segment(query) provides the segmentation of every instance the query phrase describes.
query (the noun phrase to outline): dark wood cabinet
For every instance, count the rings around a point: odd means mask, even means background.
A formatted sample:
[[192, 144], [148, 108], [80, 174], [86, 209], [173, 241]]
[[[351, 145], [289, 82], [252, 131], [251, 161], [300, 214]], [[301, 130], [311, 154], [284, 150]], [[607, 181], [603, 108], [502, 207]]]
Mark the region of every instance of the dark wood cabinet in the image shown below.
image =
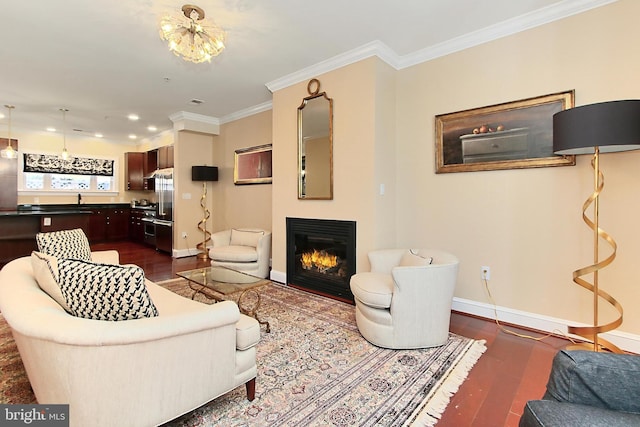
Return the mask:
[[88, 236], [90, 243], [95, 243], [109, 241], [125, 240], [129, 239], [130, 208], [106, 208], [104, 209], [93, 209], [90, 217], [89, 232]]
[[174, 166], [174, 154], [173, 145], [169, 145], [145, 152], [129, 152], [125, 153], [125, 177], [127, 181], [127, 190], [142, 191], [154, 191], [154, 179], [151, 177], [152, 173], [158, 169], [170, 168]]
[[91, 212], [89, 230], [88, 238], [91, 243], [103, 242], [107, 240], [107, 208], [103, 209], [92, 209]]
[[145, 152], [125, 152], [125, 178], [127, 182], [127, 190], [144, 190], [144, 178]]
[[163, 146], [158, 148], [158, 169], [170, 168], [174, 166], [174, 149], [173, 145]]
[[129, 238], [130, 208], [109, 208], [107, 211], [107, 216], [106, 218], [107, 222], [106, 226], [107, 230], [107, 241], [125, 240]]
[[142, 220], [145, 215], [144, 211], [137, 209], [131, 209], [130, 212], [129, 235], [129, 239], [135, 242], [140, 243], [144, 243], [144, 224]]

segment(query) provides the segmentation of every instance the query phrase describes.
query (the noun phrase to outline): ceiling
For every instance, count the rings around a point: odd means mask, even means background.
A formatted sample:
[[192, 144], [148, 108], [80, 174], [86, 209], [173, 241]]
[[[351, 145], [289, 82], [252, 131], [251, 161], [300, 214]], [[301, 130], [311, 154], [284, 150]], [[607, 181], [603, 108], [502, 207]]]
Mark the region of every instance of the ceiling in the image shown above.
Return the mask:
[[[319, 73], [376, 54], [398, 69], [613, 1], [609, 0], [326, 0], [322, 1], [286, 0], [192, 0], [227, 33], [226, 49], [210, 63], [194, 64], [174, 56], [159, 37], [157, 23], [161, 14], [179, 10], [186, 0], [130, 0], [126, 2], [110, 0], [0, 0], [2, 14], [0, 30], [0, 106], [13, 103], [12, 125], [15, 130], [43, 131], [47, 127], [55, 127], [61, 134], [63, 126], [61, 108], [67, 108], [66, 121], [67, 136], [92, 137], [98, 131], [110, 142], [130, 143], [128, 134], [136, 134], [139, 140], [172, 128], [171, 115], [180, 112], [205, 116], [222, 123], [235, 117], [270, 108], [271, 90], [316, 77]], [[6, 119], [0, 119], [0, 136], [6, 137]], [[136, 123], [126, 119], [131, 112], [140, 116]], [[156, 125], [157, 130], [149, 133], [147, 125]], [[195, 98], [204, 102], [198, 105], [191, 103]]]

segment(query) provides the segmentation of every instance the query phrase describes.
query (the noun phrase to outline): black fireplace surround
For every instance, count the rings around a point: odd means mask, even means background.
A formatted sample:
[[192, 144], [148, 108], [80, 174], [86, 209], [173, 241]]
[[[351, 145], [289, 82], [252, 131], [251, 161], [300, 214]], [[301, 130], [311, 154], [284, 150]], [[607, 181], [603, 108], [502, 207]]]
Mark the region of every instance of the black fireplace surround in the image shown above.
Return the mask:
[[286, 220], [287, 282], [292, 286], [345, 301], [353, 303], [354, 299], [349, 286], [350, 278], [355, 273], [356, 221], [297, 218], [288, 218]]

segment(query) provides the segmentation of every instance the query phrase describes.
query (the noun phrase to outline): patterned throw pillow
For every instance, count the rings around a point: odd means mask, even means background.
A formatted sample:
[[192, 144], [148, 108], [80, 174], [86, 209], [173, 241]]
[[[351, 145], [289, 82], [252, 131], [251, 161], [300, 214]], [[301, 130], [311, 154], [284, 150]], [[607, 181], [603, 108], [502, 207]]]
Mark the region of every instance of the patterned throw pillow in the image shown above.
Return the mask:
[[88, 240], [83, 230], [78, 228], [78, 229], [58, 231], [54, 232], [39, 233], [35, 236], [39, 251], [45, 254], [57, 257], [62, 259], [67, 258], [91, 261], [91, 252]]
[[148, 293], [145, 283], [144, 271], [140, 267], [134, 266], [124, 266], [94, 263], [80, 260], [60, 259], [58, 263], [60, 288], [72, 315], [79, 317], [97, 320], [107, 320], [112, 321], [127, 320], [158, 316], [158, 311]]

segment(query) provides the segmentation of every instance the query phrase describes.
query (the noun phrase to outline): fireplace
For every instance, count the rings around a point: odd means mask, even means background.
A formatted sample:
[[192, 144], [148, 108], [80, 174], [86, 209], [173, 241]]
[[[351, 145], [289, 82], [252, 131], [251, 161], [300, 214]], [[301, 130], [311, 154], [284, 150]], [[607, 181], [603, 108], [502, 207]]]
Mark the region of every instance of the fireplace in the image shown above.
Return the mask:
[[295, 218], [286, 218], [287, 283], [291, 286], [353, 303], [353, 296], [350, 290], [349, 283], [351, 277], [355, 272], [355, 257], [356, 225], [354, 221]]

